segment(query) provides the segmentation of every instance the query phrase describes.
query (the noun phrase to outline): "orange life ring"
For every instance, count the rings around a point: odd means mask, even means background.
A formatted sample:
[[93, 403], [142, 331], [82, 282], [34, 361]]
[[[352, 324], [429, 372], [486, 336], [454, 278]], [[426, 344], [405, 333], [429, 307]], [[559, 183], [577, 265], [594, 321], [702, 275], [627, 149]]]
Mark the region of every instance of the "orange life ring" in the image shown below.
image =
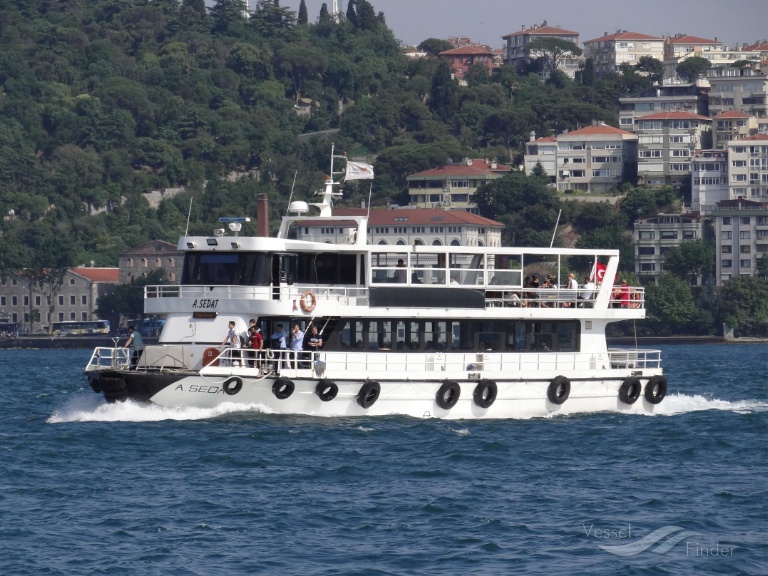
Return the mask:
[[303, 311], [308, 313], [312, 312], [315, 308], [317, 301], [316, 296], [310, 291], [305, 291], [302, 295], [300, 299], [300, 306]]

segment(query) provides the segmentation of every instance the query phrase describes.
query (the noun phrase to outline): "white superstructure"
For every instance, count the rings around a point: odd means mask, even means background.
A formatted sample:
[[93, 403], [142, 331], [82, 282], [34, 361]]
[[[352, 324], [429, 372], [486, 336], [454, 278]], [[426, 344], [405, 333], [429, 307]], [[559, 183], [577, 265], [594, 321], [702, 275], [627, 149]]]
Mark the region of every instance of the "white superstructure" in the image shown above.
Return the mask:
[[[133, 398], [170, 406], [212, 407], [224, 403], [261, 406], [269, 412], [337, 416], [399, 414], [448, 418], [506, 418], [602, 410], [651, 411], [667, 392], [658, 350], [608, 350], [604, 330], [609, 322], [644, 318], [644, 289], [612, 286], [619, 266], [618, 250], [597, 250], [444, 246], [368, 245], [366, 216], [332, 216], [335, 180], [329, 179], [315, 205], [321, 215], [307, 216], [308, 204], [292, 202], [293, 216], [284, 217], [278, 237], [250, 237], [217, 230], [213, 235], [181, 238], [178, 247], [186, 252], [183, 279], [179, 286], [148, 286], [145, 290], [145, 313], [167, 318], [157, 345], [148, 346], [131, 370], [129, 350], [98, 348], [85, 370], [92, 387], [111, 401]], [[319, 222], [356, 229], [342, 245], [295, 240], [292, 228]], [[253, 318], [271, 349], [260, 351], [220, 346], [233, 320], [237, 334], [245, 331]], [[595, 276], [599, 284], [572, 289], [534, 287], [526, 277], [552, 275], [555, 285], [566, 286], [570, 267]], [[296, 323], [304, 334], [304, 348], [288, 341], [286, 350], [270, 339], [280, 323], [286, 332]], [[307, 348], [311, 326], [318, 328], [321, 347]]]

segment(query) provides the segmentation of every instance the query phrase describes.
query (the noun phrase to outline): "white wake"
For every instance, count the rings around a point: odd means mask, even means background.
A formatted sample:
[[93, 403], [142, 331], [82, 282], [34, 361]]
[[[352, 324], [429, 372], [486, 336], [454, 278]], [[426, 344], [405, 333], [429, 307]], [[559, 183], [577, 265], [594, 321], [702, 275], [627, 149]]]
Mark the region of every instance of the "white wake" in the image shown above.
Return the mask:
[[729, 401], [701, 395], [692, 395], [678, 394], [668, 394], [662, 402], [654, 408], [654, 415], [674, 415], [700, 411], [715, 410], [728, 411], [743, 414], [768, 411], [768, 401], [750, 400]]

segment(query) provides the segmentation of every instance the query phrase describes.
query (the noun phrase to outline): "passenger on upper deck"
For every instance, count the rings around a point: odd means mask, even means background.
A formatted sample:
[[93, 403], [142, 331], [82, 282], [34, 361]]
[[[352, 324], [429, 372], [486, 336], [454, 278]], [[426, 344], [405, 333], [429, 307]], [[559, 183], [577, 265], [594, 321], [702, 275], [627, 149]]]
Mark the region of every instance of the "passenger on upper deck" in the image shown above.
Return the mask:
[[396, 283], [407, 283], [407, 270], [405, 269], [405, 265], [403, 259], [399, 259], [397, 263], [397, 269], [394, 274], [394, 279]]

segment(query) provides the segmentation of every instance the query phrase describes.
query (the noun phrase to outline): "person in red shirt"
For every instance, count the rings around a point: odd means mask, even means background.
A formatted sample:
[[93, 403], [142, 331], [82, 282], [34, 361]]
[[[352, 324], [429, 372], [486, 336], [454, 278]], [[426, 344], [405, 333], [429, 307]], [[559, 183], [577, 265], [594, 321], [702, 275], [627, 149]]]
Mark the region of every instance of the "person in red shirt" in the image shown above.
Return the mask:
[[263, 337], [258, 326], [252, 325], [249, 330], [249, 334], [250, 348], [257, 351], [254, 354], [256, 358], [256, 362], [252, 361], [249, 362], [249, 366], [253, 368], [256, 363], [261, 370], [262, 366], [262, 358], [261, 358], [263, 346]]

